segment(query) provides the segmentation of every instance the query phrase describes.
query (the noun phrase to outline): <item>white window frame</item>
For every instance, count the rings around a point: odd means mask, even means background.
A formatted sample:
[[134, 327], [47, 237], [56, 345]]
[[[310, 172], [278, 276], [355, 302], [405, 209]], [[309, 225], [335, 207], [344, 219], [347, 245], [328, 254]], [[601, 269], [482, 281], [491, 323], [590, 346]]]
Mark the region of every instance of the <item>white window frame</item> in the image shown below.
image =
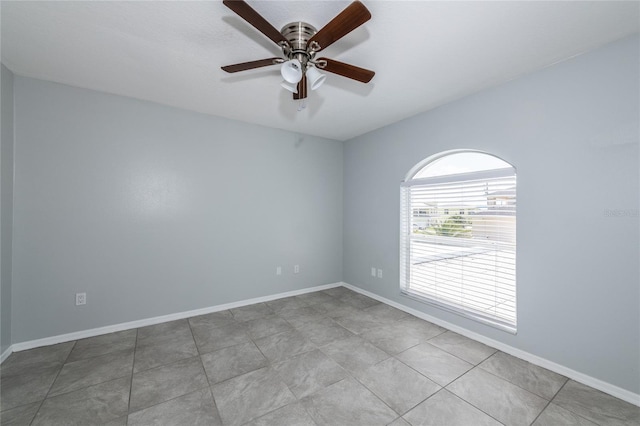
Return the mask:
[[[513, 322], [507, 322], [493, 316], [469, 309], [463, 306], [432, 298], [414, 291], [410, 288], [411, 270], [411, 235], [413, 231], [411, 224], [413, 206], [411, 206], [410, 187], [443, 183], [451, 183], [478, 180], [491, 177], [496, 178], [512, 176], [515, 178], [516, 174], [515, 167], [509, 168], [441, 176], [413, 179], [419, 172], [436, 160], [446, 156], [464, 152], [473, 152], [486, 155], [493, 155], [481, 151], [457, 150], [444, 153], [428, 158], [414, 167], [409, 173], [406, 180], [401, 183], [400, 240], [400, 292], [405, 296], [436, 307], [491, 326], [513, 334], [517, 333], [517, 305], [514, 314]], [[513, 270], [515, 288], [515, 263], [514, 259]], [[439, 237], [429, 237], [434, 240]]]

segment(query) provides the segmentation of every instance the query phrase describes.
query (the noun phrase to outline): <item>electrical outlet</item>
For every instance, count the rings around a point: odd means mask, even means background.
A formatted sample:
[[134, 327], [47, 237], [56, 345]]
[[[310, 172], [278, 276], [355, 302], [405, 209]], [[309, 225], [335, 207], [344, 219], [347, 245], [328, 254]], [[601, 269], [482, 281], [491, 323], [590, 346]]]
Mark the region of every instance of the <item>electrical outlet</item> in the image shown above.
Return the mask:
[[377, 278], [381, 279], [383, 277], [383, 273], [382, 269], [377, 269]]
[[300, 272], [300, 268], [299, 265], [294, 265], [294, 273], [296, 274]]
[[276, 275], [280, 275], [282, 274], [282, 270], [281, 266], [278, 266], [276, 269]]
[[376, 269], [375, 267], [371, 267], [371, 275], [372, 277], [376, 277]]
[[76, 305], [85, 305], [86, 303], [86, 293], [76, 293]]

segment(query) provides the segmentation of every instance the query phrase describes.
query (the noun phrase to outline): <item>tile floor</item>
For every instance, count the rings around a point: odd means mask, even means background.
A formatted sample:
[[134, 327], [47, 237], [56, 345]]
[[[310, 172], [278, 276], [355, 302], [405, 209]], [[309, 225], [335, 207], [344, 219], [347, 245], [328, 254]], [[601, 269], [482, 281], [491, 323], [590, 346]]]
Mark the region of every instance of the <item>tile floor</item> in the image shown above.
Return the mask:
[[412, 316], [340, 286], [333, 289], [127, 331], [15, 353], [0, 366], [0, 417], [2, 425], [280, 425], [438, 425], [640, 425], [640, 408]]

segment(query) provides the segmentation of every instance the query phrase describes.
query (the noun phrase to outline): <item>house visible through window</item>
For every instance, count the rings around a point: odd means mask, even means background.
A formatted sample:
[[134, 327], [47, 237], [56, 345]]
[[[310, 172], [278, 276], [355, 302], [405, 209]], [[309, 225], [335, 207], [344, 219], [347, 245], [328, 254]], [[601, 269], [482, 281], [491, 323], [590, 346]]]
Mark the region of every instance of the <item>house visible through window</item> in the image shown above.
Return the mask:
[[516, 171], [510, 164], [492, 155], [474, 151], [458, 151], [426, 160], [426, 164], [414, 168], [401, 187], [401, 289], [404, 294], [511, 332], [516, 332]]

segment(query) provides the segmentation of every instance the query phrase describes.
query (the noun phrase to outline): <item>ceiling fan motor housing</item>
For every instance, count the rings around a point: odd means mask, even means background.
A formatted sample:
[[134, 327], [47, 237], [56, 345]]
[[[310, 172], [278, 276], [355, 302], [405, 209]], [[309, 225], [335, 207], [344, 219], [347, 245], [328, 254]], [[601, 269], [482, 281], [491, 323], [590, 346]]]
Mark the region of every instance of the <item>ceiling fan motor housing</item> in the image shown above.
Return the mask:
[[302, 22], [293, 22], [285, 25], [281, 30], [281, 34], [290, 42], [292, 51], [302, 51], [306, 52], [307, 48], [307, 44], [310, 38], [317, 33], [317, 29], [308, 23]]
[[313, 59], [314, 52], [308, 45], [309, 40], [317, 33], [317, 29], [311, 25], [305, 22], [298, 21], [287, 24], [281, 29], [281, 33], [289, 42], [291, 47], [283, 46], [283, 53], [290, 59], [298, 59], [301, 63], [304, 69], [306, 69], [307, 63]]

